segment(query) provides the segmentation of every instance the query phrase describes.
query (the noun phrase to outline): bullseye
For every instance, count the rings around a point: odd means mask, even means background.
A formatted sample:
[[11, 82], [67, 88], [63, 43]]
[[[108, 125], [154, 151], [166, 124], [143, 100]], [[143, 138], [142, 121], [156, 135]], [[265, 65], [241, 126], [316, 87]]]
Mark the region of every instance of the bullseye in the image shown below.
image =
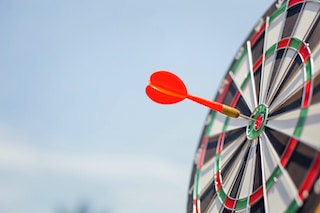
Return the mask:
[[264, 119], [264, 115], [263, 114], [259, 114], [255, 121], [254, 122], [254, 129], [256, 130], [260, 129], [263, 123]]
[[251, 116], [251, 120], [248, 124], [246, 134], [247, 132], [247, 138], [250, 140], [254, 139], [260, 136], [264, 129], [264, 127], [267, 121], [268, 112], [268, 108], [266, 105], [262, 104], [261, 104], [254, 110]]

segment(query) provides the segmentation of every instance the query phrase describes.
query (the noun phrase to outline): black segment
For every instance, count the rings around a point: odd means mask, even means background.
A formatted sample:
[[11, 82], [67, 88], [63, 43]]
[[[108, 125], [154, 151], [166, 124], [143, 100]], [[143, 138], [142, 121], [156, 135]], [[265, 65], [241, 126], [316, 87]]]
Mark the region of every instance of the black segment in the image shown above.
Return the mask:
[[318, 16], [313, 25], [307, 37], [306, 38], [306, 42], [308, 43], [309, 47], [311, 50], [312, 53], [315, 48], [316, 48], [319, 43], [320, 31], [320, 17], [318, 13]]
[[[225, 133], [224, 144], [224, 148], [228, 147], [231, 143], [236, 141], [237, 140], [242, 137], [243, 139], [245, 136], [245, 127], [241, 128], [229, 131]], [[217, 135], [210, 138], [209, 137], [209, 142], [208, 142], [205, 156], [204, 160], [204, 164], [210, 160], [215, 156], [216, 152], [216, 150], [220, 135]]]
[[285, 135], [282, 133], [275, 130], [271, 129], [267, 127], [265, 127], [265, 132], [271, 143], [273, 147], [277, 153], [280, 159], [283, 153], [284, 153], [285, 149], [291, 138], [289, 136]]
[[216, 154], [216, 149], [219, 138], [219, 135], [217, 135], [209, 139], [207, 146], [207, 147], [204, 160], [203, 164], [204, 164], [213, 158]]
[[260, 200], [256, 202], [256, 203], [252, 205], [250, 213], [263, 213], [265, 212], [264, 199], [260, 199]]
[[[316, 209], [317, 207], [319, 211], [320, 205], [320, 199], [319, 192], [317, 195], [314, 190], [310, 190], [308, 198], [304, 204], [300, 209], [298, 209], [297, 213], [309, 213], [311, 209]], [[318, 173], [316, 180], [319, 180], [320, 177]], [[315, 183], [317, 182], [315, 182], [311, 188], [312, 189], [314, 189]], [[314, 211], [314, 213], [318, 213], [318, 211]]]
[[262, 67], [260, 66], [256, 71], [254, 74], [255, 83], [256, 91], [256, 95], [258, 103], [259, 103], [259, 97], [260, 89], [261, 73]]
[[[260, 147], [260, 143], [264, 143], [264, 141], [261, 141], [261, 139], [259, 137], [256, 152], [256, 158], [254, 175], [253, 188], [253, 192], [255, 192], [258, 188], [262, 187], [262, 183], [263, 183], [262, 179], [262, 175], [261, 158]], [[261, 213], [265, 212], [264, 201], [263, 199], [259, 199], [257, 202], [252, 205], [250, 213]]]
[[276, 82], [274, 81], [276, 76], [278, 76], [279, 72], [279, 70], [278, 70], [280, 65], [283, 60], [284, 55], [286, 51], [284, 50], [286, 49], [281, 49], [277, 51], [274, 64], [273, 67], [271, 76], [270, 85], [267, 92], [267, 99], [270, 95], [270, 91], [271, 93], [270, 89], [275, 87], [274, 83]]
[[245, 175], [245, 170], [247, 165], [248, 155], [249, 157], [250, 147], [252, 146], [247, 146], [247, 149], [245, 154], [243, 158], [239, 160], [241, 160], [242, 161], [238, 171], [237, 174], [238, 174], [233, 184], [231, 191], [229, 192], [229, 196], [232, 198], [238, 199], [240, 188], [241, 190], [242, 184], [242, 179], [243, 179]]
[[317, 156], [317, 151], [299, 141], [291, 157], [286, 166], [286, 169], [288, 172], [297, 188], [299, 188], [306, 177], [306, 175], [312, 165], [312, 164], [314, 160]]
[[251, 115], [251, 111], [248, 106], [244, 100], [242, 96], [241, 96], [238, 101], [235, 107], [240, 110], [241, 114], [243, 114], [249, 116]]
[[230, 173], [231, 170], [235, 165], [239, 159], [239, 156], [241, 152], [245, 146], [245, 142], [248, 140], [244, 140], [242, 144], [237, 148], [233, 154], [228, 160], [225, 165], [221, 165], [222, 168], [221, 173], [222, 179], [227, 178]]
[[[272, 105], [276, 98], [283, 92], [284, 92], [286, 86], [293, 84], [292, 79], [297, 72], [303, 72], [302, 66], [302, 62], [300, 56], [296, 55], [293, 62], [287, 72], [284, 79], [281, 84], [279, 88], [275, 94], [270, 104], [271, 105]], [[294, 98], [291, 97], [297, 94], [292, 92], [295, 92], [293, 91], [288, 91], [292, 93], [290, 98], [279, 106], [279, 107], [276, 108], [278, 112], [281, 108], [285, 107], [285, 110], [286, 112], [299, 108], [301, 104], [301, 93], [300, 97], [292, 97]], [[301, 88], [303, 88], [303, 85], [301, 85]]]
[[209, 207], [212, 200], [214, 200], [217, 195], [215, 189], [214, 185], [214, 181], [212, 181], [208, 186], [205, 191], [201, 196], [200, 198], [201, 204], [201, 208], [203, 212], [207, 212]]
[[230, 84], [229, 89], [223, 101], [223, 103], [230, 106], [234, 97], [236, 94], [238, 90], [234, 82], [232, 81]]
[[299, 15], [302, 8], [302, 4], [298, 4], [290, 8], [287, 12], [287, 16], [283, 31], [282, 38], [291, 37], [291, 35], [293, 31]]
[[303, 92], [303, 88], [302, 88], [297, 91], [297, 92], [292, 94], [290, 98], [285, 102], [284, 103], [279, 105], [273, 112], [269, 114], [269, 118], [270, 118], [279, 114], [285, 113], [299, 108], [301, 107], [302, 96]]
[[260, 144], [261, 143], [260, 139], [260, 137], [257, 145], [256, 154], [256, 158], [254, 175], [253, 188], [253, 192], [257, 190], [258, 188], [262, 186], [262, 176], [261, 161]]

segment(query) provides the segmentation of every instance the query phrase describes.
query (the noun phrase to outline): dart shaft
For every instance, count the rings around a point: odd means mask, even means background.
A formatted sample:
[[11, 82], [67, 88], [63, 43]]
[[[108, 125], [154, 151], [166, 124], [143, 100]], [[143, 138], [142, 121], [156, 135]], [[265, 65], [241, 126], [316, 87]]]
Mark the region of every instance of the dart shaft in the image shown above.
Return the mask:
[[187, 98], [198, 103], [208, 107], [213, 110], [220, 112], [222, 111], [223, 105], [223, 104], [216, 102], [205, 99], [200, 97], [189, 95], [188, 94]]
[[196, 96], [188, 95], [187, 98], [203, 105], [208, 107], [213, 110], [217, 111], [227, 116], [236, 118], [239, 117], [240, 113], [241, 112], [237, 109], [220, 103], [213, 101], [201, 98]]

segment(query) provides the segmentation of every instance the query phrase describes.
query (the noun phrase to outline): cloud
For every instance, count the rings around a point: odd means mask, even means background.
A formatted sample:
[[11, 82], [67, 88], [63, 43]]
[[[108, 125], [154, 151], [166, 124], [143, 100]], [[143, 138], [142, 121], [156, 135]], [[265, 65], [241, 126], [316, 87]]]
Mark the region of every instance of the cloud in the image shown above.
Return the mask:
[[44, 150], [36, 147], [27, 147], [4, 143], [0, 143], [0, 166], [22, 171], [27, 171], [37, 172], [46, 170], [51, 173], [73, 175], [92, 179], [96, 181], [117, 180], [122, 180], [128, 177], [132, 179], [149, 178], [172, 183], [172, 184], [179, 183], [185, 179], [185, 169], [173, 162], [166, 161], [165, 159], [156, 158], [152, 156], [144, 155], [122, 155], [121, 153], [109, 155], [100, 153], [69, 152]]

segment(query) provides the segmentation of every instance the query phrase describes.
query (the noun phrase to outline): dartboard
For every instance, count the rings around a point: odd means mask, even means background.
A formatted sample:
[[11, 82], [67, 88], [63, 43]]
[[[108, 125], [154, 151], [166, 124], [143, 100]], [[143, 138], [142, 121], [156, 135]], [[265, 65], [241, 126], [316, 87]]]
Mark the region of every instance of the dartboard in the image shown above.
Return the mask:
[[187, 212], [289, 212], [320, 212], [320, 181], [319, 177], [320, 159], [320, 23], [320, 0], [297, 0], [283, 1], [279, 0], [272, 5], [261, 18], [237, 53], [223, 80], [214, 100], [237, 109], [250, 119], [228, 117], [213, 110], [209, 111], [201, 137], [195, 154], [188, 194]]

